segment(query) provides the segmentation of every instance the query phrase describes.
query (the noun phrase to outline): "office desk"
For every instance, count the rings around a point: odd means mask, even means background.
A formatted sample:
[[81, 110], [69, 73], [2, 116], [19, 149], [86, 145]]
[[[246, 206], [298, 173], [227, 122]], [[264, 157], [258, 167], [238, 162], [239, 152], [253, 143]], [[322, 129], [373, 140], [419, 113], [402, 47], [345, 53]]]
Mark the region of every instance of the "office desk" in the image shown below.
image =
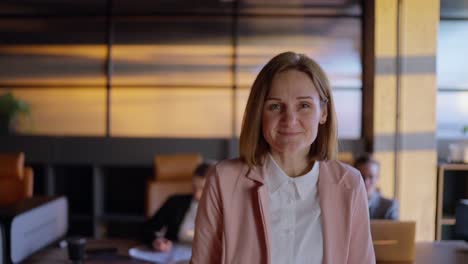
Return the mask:
[[417, 242], [415, 252], [415, 262], [377, 262], [377, 264], [468, 264], [468, 243], [461, 241], [435, 241], [433, 242]]
[[[378, 262], [378, 264], [468, 264], [468, 243], [461, 241], [436, 241], [434, 242], [420, 242], [416, 243], [416, 259], [414, 263], [396, 262]], [[126, 264], [135, 263], [142, 264], [147, 262], [133, 259], [128, 256], [128, 249], [139, 244], [137, 241], [121, 240], [89, 240], [87, 243], [87, 248], [116, 247], [119, 253], [105, 256], [97, 256], [86, 260], [86, 264], [95, 264], [107, 263]], [[33, 255], [24, 262], [26, 264], [61, 264], [70, 263], [68, 260], [67, 250], [54, 247], [49, 247]]]
[[[98, 240], [87, 240], [86, 249], [108, 248], [111, 247], [117, 248], [117, 254], [106, 254], [91, 256], [85, 260], [85, 264], [95, 264], [108, 263], [125, 264], [136, 263], [141, 264], [150, 263], [138, 260], [129, 257], [128, 252], [130, 248], [140, 244], [140, 242], [128, 240], [108, 239], [102, 239]], [[23, 264], [69, 264], [72, 262], [68, 260], [68, 255], [67, 248], [59, 248], [56, 244], [38, 252], [27, 259]]]

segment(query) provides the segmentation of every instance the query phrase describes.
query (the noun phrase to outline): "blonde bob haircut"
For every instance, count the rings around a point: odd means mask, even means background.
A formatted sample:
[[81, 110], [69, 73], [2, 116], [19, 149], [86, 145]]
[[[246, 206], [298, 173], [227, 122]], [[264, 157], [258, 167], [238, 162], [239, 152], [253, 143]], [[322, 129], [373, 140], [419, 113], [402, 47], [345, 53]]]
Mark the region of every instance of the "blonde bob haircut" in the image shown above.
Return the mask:
[[308, 75], [312, 81], [320, 97], [321, 103], [321, 107], [327, 106], [327, 118], [324, 124], [319, 124], [317, 136], [310, 149], [309, 156], [311, 160], [331, 160], [336, 159], [337, 153], [337, 126], [335, 109], [331, 89], [328, 78], [322, 69], [315, 61], [303, 54], [299, 54], [292, 52], [284, 52], [271, 59], [262, 69], [253, 83], [244, 113], [240, 137], [240, 158], [251, 167], [263, 164], [264, 157], [269, 150], [269, 146], [263, 135], [262, 126], [262, 116], [265, 101], [269, 93], [273, 79], [279, 73], [291, 70], [296, 70], [304, 73]]

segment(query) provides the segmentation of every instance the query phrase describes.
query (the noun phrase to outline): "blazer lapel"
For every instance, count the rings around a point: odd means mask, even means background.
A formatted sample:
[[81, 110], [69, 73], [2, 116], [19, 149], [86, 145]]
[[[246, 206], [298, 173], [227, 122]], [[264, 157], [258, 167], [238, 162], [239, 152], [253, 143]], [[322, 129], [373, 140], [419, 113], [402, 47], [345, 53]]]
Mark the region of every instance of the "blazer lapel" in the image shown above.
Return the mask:
[[269, 229], [270, 231], [269, 224], [269, 207], [268, 203], [269, 199], [269, 194], [268, 189], [265, 184], [264, 179], [265, 171], [264, 166], [254, 168], [248, 172], [247, 177], [257, 182], [258, 184], [257, 188], [253, 188], [253, 196], [257, 198], [259, 213], [262, 223], [263, 230], [262, 230], [264, 242], [266, 253], [266, 263], [269, 264], [271, 256], [269, 244]]
[[264, 241], [266, 249], [267, 263], [270, 263], [270, 250], [269, 243], [270, 239], [269, 237], [269, 233], [270, 227], [269, 229], [268, 208], [268, 200], [269, 200], [267, 187], [264, 185], [262, 185], [257, 188], [257, 193], [260, 212], [261, 217], [263, 225], [262, 224], [263, 227]]
[[321, 219], [323, 235], [323, 264], [341, 263], [341, 259], [337, 259], [336, 251], [346, 252], [344, 235], [349, 231], [349, 227], [347, 226], [348, 220], [351, 216], [351, 212], [348, 212], [346, 205], [348, 200], [352, 198], [352, 192], [337, 180], [337, 176], [333, 176], [325, 162], [320, 162], [320, 167], [318, 187], [318, 195], [322, 214]]

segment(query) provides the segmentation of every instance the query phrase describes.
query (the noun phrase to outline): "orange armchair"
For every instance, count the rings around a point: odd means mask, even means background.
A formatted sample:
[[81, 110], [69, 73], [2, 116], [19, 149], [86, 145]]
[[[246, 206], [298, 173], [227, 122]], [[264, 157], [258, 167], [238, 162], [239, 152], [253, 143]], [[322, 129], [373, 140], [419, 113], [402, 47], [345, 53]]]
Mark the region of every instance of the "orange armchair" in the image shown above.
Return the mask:
[[21, 152], [22, 153], [8, 154], [0, 154], [0, 206], [4, 206], [12, 204], [22, 199], [33, 196], [33, 171], [31, 167], [24, 167], [25, 154]]
[[196, 152], [191, 154], [156, 155], [154, 160], [155, 172], [155, 177], [148, 181], [146, 193], [146, 216], [150, 217], [159, 209], [169, 196], [176, 194], [184, 194], [191, 193], [192, 189], [192, 175], [197, 166], [202, 162], [202, 156]]

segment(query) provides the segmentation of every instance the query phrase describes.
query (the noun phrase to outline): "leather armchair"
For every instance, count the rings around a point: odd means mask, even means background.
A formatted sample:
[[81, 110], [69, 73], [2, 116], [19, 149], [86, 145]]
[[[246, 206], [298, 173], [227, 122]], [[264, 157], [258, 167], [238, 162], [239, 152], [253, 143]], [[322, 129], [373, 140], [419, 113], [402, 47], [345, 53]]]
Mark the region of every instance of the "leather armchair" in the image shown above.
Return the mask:
[[6, 154], [0, 154], [0, 206], [7, 206], [25, 198], [31, 197], [33, 193], [33, 171], [31, 167], [24, 167], [25, 154], [21, 152], [22, 153]]
[[202, 161], [202, 156], [196, 152], [191, 154], [156, 155], [154, 161], [155, 172], [153, 178], [148, 181], [146, 192], [146, 216], [151, 217], [171, 195], [178, 194], [189, 194], [192, 190], [192, 176], [195, 169]]

